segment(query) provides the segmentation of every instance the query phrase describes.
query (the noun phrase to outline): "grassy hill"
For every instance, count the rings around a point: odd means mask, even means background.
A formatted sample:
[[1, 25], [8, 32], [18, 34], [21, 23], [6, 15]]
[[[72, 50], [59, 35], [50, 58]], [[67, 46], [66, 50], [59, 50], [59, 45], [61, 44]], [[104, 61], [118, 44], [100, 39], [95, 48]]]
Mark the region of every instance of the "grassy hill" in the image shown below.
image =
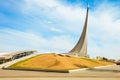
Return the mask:
[[87, 58], [81, 58], [70, 56], [64, 56], [56, 54], [52, 53], [54, 54], [50, 53], [52, 54], [41, 54], [30, 58], [16, 63], [10, 66], [9, 68], [18, 68], [33, 69], [41, 69], [45, 70], [43, 69], [48, 70], [46, 69], [51, 70], [67, 70], [74, 69], [85, 68], [89, 68], [97, 66], [103, 66], [112, 64], [114, 64], [110, 62], [100, 61], [96, 60]]

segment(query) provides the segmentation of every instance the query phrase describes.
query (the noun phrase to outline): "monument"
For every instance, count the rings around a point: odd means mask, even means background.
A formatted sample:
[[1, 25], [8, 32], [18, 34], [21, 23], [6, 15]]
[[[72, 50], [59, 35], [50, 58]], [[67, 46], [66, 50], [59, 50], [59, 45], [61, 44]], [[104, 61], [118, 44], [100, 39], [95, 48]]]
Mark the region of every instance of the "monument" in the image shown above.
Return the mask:
[[87, 47], [88, 33], [88, 25], [87, 27], [88, 19], [88, 15], [89, 7], [87, 7], [86, 17], [84, 25], [83, 30], [78, 42], [77, 43], [71, 51], [69, 51], [69, 55], [80, 57], [88, 57], [87, 52]]

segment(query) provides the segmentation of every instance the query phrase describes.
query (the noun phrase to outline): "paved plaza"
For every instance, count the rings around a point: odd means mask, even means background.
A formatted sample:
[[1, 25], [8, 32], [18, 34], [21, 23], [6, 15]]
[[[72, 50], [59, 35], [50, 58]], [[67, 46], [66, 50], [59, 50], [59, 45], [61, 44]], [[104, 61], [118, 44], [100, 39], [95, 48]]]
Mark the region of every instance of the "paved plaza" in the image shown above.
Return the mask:
[[62, 79], [67, 80], [88, 80], [88, 78], [92, 80], [96, 80], [97, 77], [97, 80], [101, 79], [104, 80], [119, 80], [120, 78], [120, 66], [116, 65], [112, 65], [110, 66], [98, 68], [94, 68], [85, 70], [81, 70], [70, 73], [63, 73], [47, 72], [41, 72], [31, 71], [27, 71], [11, 70], [4, 70], [0, 69], [0, 80], [22, 80], [20, 79], [25, 80], [58, 80]]

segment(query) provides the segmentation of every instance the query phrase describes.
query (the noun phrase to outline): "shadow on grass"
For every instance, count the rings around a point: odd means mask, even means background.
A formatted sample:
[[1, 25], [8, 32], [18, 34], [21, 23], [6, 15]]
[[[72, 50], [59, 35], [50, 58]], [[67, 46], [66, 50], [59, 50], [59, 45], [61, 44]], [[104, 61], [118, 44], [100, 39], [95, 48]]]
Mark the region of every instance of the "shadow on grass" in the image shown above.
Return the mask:
[[88, 66], [77, 64], [73, 64], [76, 66], [80, 68], [88, 68]]

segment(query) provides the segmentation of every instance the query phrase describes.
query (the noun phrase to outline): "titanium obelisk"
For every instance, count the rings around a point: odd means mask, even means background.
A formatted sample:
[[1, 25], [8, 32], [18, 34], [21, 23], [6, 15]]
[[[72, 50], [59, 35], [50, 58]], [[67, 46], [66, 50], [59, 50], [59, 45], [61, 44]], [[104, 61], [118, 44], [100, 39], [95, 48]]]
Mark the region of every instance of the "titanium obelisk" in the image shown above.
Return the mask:
[[79, 40], [75, 46], [69, 53], [71, 55], [81, 57], [88, 57], [87, 52], [87, 47], [88, 33], [88, 25], [87, 27], [88, 19], [88, 13], [89, 7], [87, 7], [86, 17], [83, 29], [82, 33]]

